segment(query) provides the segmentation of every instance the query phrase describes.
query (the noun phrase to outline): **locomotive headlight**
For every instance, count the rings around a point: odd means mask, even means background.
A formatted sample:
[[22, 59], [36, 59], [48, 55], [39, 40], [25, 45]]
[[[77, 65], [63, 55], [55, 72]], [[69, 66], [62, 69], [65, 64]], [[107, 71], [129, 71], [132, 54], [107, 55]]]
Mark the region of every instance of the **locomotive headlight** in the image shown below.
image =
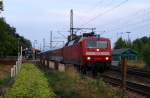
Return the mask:
[[109, 57], [104, 58], [107, 60], [109, 60]]
[[91, 60], [91, 57], [87, 57], [87, 60]]
[[97, 49], [95, 50], [98, 52], [101, 50]]

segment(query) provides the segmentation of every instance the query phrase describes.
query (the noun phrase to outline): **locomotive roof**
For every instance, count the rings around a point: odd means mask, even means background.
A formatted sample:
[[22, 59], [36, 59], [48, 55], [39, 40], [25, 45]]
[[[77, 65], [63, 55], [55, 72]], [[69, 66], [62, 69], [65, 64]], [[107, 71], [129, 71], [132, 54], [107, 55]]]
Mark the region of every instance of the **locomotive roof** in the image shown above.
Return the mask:
[[[109, 38], [99, 37], [93, 37], [91, 38], [98, 38], [104, 40], [109, 40]], [[84, 37], [83, 38], [87, 39], [92, 37]]]

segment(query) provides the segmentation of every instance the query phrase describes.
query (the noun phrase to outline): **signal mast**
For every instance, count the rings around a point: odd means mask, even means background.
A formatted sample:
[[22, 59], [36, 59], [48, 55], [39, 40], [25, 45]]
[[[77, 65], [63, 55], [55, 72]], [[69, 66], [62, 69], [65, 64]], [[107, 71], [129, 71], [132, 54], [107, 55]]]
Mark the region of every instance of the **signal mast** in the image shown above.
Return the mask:
[[68, 41], [70, 41], [76, 38], [77, 38], [77, 34], [73, 32], [75, 31], [73, 30], [78, 30], [76, 31], [83, 30], [91, 30], [90, 34], [91, 33], [95, 33], [93, 32], [97, 29], [95, 28], [74, 28], [73, 23], [73, 9], [71, 9], [70, 14], [70, 35], [68, 37]]

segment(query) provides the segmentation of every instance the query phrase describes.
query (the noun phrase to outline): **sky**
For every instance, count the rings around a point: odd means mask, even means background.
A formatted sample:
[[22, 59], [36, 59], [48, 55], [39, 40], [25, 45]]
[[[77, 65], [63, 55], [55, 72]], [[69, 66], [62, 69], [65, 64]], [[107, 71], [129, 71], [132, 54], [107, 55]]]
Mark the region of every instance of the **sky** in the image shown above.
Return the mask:
[[[126, 32], [130, 32], [129, 37], [132, 40], [145, 36], [150, 36], [150, 0], [45, 0], [41, 1], [35, 0], [4, 0], [4, 10], [2, 13], [2, 15], [10, 25], [16, 28], [17, 32], [18, 33], [28, 39], [33, 43], [35, 43], [35, 47], [40, 48], [38, 47], [43, 46], [43, 39], [44, 37], [46, 43], [47, 49], [49, 45], [50, 35], [51, 30], [53, 33], [53, 41], [66, 41], [66, 39], [65, 39], [69, 33], [70, 21], [70, 9], [73, 9], [74, 13], [74, 27], [95, 27], [96, 29], [96, 33], [101, 35], [103, 37], [111, 38], [112, 44], [113, 47], [115, 42], [119, 37], [121, 37], [126, 40], [128, 40], [128, 35]], [[53, 43], [53, 46], [58, 46], [62, 45], [62, 43]], [[87, 31], [81, 31], [77, 33], [80, 34]], [[36, 44], [35, 40], [37, 40]]]

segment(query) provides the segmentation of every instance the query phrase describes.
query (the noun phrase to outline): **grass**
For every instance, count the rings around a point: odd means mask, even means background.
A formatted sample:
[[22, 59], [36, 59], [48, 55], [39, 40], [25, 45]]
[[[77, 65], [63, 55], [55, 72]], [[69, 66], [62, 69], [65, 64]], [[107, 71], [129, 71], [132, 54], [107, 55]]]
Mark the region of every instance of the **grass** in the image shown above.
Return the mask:
[[44, 76], [44, 75], [35, 65], [31, 64], [24, 64], [23, 63], [22, 68], [20, 72], [17, 76], [15, 82], [8, 92], [8, 94], [7, 98], [54, 98], [55, 94], [53, 93], [52, 89], [49, 88], [47, 80]]
[[122, 94], [121, 92], [105, 84], [106, 83], [102, 81], [104, 80], [97, 80], [85, 77], [86, 76], [82, 76], [75, 71], [73, 70], [66, 70], [68, 71], [64, 72], [51, 71], [47, 73], [46, 72], [46, 76], [49, 82], [50, 87], [52, 87], [54, 91], [55, 95], [56, 93], [57, 98], [121, 98]]
[[150, 65], [146, 65], [143, 60], [137, 60], [139, 61], [131, 60], [127, 62], [129, 63], [127, 64], [131, 67], [132, 67], [145, 70], [148, 71], [150, 71]]
[[144, 69], [145, 65], [146, 64], [142, 61], [140, 61], [130, 60], [129, 62], [128, 60], [128, 65], [132, 67]]

